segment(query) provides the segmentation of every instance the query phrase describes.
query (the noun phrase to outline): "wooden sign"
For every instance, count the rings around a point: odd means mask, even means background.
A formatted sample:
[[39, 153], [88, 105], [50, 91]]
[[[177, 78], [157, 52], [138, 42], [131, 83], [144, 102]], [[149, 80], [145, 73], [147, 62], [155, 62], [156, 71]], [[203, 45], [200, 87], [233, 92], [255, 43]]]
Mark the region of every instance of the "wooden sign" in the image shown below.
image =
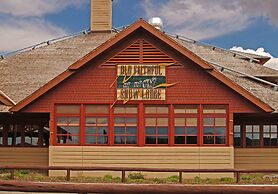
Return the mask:
[[166, 100], [166, 88], [173, 84], [166, 84], [166, 65], [159, 65], [161, 64], [153, 65], [144, 65], [138, 64], [140, 65], [118, 65], [117, 70], [117, 77], [118, 75], [117, 84], [117, 100], [124, 100], [124, 102], [131, 100]]

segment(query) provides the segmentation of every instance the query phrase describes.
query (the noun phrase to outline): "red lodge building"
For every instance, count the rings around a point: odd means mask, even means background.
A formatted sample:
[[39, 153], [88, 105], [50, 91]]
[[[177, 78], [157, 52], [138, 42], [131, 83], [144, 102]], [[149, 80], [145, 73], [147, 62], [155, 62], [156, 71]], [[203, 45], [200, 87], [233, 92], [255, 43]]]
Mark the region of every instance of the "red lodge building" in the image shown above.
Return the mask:
[[10, 165], [89, 166], [101, 166], [177, 168], [202, 169], [206, 168], [221, 169], [278, 169], [278, 144], [277, 139], [278, 129], [278, 71], [262, 66], [269, 58], [256, 55], [226, 50], [176, 35], [169, 34], [140, 19], [126, 28], [118, 29], [112, 28], [112, 0], [92, 0], [91, 30], [71, 36], [45, 42], [8, 56], [1, 56], [0, 61], [0, 163]]

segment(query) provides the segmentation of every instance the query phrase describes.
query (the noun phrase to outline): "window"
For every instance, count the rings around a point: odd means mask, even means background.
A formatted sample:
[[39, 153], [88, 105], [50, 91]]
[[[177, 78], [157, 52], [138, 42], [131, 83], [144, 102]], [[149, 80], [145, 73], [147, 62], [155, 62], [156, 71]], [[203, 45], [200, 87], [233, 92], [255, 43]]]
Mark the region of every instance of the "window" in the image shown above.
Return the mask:
[[[131, 104], [125, 105], [117, 105], [113, 106], [102, 104], [81, 104], [77, 105], [56, 105], [55, 123], [56, 129], [54, 141], [56, 145], [62, 145], [66, 144], [75, 145], [117, 145], [131, 146], [138, 145], [142, 146], [165, 145], [175, 146], [186, 145], [192, 146], [213, 145], [227, 145], [227, 130], [228, 126], [227, 115], [227, 106], [217, 105], [145, 105], [144, 109]], [[13, 139], [12, 144], [15, 140], [20, 144], [24, 144], [32, 146], [41, 144], [40, 136], [45, 136], [36, 125], [24, 125], [22, 127], [22, 134], [17, 134], [17, 129], [12, 129], [14, 135], [10, 135]], [[271, 137], [276, 138], [271, 133]], [[239, 131], [239, 138], [241, 137]], [[235, 130], [235, 136], [237, 135]]]
[[86, 121], [85, 132], [86, 136], [85, 143], [88, 144], [108, 144], [108, 118], [106, 117], [86, 117]]
[[39, 125], [25, 125], [24, 128], [24, 145], [27, 146], [37, 146], [41, 144], [41, 142], [39, 142], [39, 139], [41, 140], [41, 138], [39, 138], [41, 136], [40, 132], [40, 128]]
[[263, 141], [264, 146], [277, 146], [277, 125], [263, 125]]
[[80, 133], [79, 129], [79, 125], [80, 121], [79, 122], [79, 117], [58, 117], [57, 120], [57, 143], [60, 144], [79, 144], [79, 133]]
[[196, 145], [198, 142], [198, 107], [194, 105], [192, 106], [178, 106], [174, 108], [175, 117], [174, 120], [174, 144], [179, 144], [179, 145], [183, 144], [183, 145], [187, 144]]
[[56, 117], [57, 132], [56, 130], [57, 135], [56, 142], [59, 144], [79, 144], [80, 142], [80, 105], [58, 105], [59, 106], [56, 106], [57, 119]]
[[7, 135], [8, 139], [7, 140], [8, 146], [19, 146], [21, 145], [21, 141], [22, 137], [21, 130], [19, 126], [20, 125], [13, 124], [9, 125], [9, 126], [7, 130]]
[[226, 139], [227, 123], [226, 119], [227, 117], [226, 112], [226, 108], [222, 106], [203, 106], [203, 144], [226, 144]]
[[118, 106], [114, 108], [114, 144], [118, 145], [122, 144], [123, 145], [132, 145], [130, 144], [136, 145], [137, 143], [137, 125], [138, 127], [137, 120], [137, 107], [133, 106]]
[[259, 147], [260, 145], [260, 126], [258, 125], [246, 125], [246, 146], [249, 147]]
[[241, 145], [241, 126], [239, 125], [234, 125], [234, 146], [236, 147], [240, 147]]
[[104, 144], [102, 145], [108, 144], [109, 133], [109, 106], [105, 105], [86, 105], [85, 108], [85, 112], [86, 116], [85, 121], [85, 144], [100, 144], [98, 145]]
[[145, 118], [145, 144], [168, 144], [168, 128], [169, 124], [168, 113], [169, 110], [168, 107], [145, 107], [145, 113], [147, 118]]

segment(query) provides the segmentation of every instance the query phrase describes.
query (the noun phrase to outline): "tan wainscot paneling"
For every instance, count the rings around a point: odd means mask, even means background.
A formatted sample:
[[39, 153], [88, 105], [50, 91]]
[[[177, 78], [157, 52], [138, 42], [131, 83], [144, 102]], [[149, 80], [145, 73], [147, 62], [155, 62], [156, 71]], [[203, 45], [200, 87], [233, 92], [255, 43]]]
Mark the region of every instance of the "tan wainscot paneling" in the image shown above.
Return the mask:
[[[195, 169], [206, 168], [229, 169], [234, 168], [234, 152], [233, 147], [208, 147], [204, 148], [196, 147], [100, 147], [78, 146], [74, 147], [70, 146], [51, 146], [49, 153], [49, 164], [52, 166], [95, 166], [118, 167], [143, 167], [166, 168], [182, 168]], [[71, 172], [72, 176], [102, 176], [106, 175], [121, 176], [121, 172], [115, 172], [108, 171], [104, 172]], [[213, 174], [185, 173], [183, 177], [194, 178], [195, 176], [208, 177], [230, 177], [234, 175], [230, 173]], [[178, 173], [142, 173], [147, 176], [152, 177], [163, 177], [173, 175], [178, 175]], [[49, 171], [50, 176], [65, 176], [65, 171]]]
[[48, 156], [49, 156], [48, 148], [23, 148], [5, 147], [1, 148], [0, 146], [0, 164], [5, 165], [15, 165], [42, 166], [48, 166], [49, 160]]
[[235, 168], [238, 169], [278, 169], [278, 149], [276, 148], [235, 148]]

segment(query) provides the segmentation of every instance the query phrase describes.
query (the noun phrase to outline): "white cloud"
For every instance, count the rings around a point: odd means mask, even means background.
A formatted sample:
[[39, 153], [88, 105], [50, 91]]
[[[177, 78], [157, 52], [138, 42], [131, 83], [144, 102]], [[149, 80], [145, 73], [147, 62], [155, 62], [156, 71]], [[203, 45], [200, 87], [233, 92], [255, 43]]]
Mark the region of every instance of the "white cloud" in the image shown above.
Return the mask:
[[9, 15], [14, 16], [28, 17], [29, 16], [43, 16], [43, 15], [57, 12], [71, 6], [79, 7], [88, 3], [90, 1], [86, 0], [1, 0], [0, 5], [0, 13]]
[[270, 53], [266, 52], [265, 53], [265, 49], [260, 47], [261, 48], [256, 49], [258, 50], [248, 49], [244, 49], [243, 47], [239, 47], [235, 46], [230, 49], [230, 50], [243, 52], [246, 53], [254, 54], [268, 57], [272, 57], [272, 55]]
[[0, 27], [0, 52], [15, 50], [21, 48], [39, 43], [50, 39], [59, 37], [65, 35], [66, 33], [64, 30], [49, 23], [41, 19], [31, 19], [27, 20], [21, 19], [9, 19], [4, 21], [0, 19], [1, 26]]
[[224, 0], [174, 0], [160, 1], [148, 0], [144, 0], [142, 6], [145, 11], [148, 18], [156, 16], [161, 17], [165, 24], [165, 29], [174, 33], [181, 34], [194, 39], [206, 39], [215, 37], [232, 32], [241, 30], [247, 27], [254, 22], [256, 18], [261, 17], [267, 18], [269, 22], [275, 25], [278, 25], [278, 13], [276, 10], [278, 6], [278, 1], [276, 0], [233, 0], [228, 1]]
[[274, 69], [278, 70], [278, 58], [274, 58], [270, 53], [267, 52], [266, 53], [264, 48], [258, 48], [257, 50], [249, 49], [245, 49], [241, 47], [240, 47], [235, 46], [230, 49], [230, 50], [243, 52], [246, 53], [254, 54], [268, 57], [272, 57], [271, 58], [268, 62], [264, 64], [264, 66]]
[[66, 34], [65, 30], [45, 20], [43, 16], [48, 14], [57, 13], [71, 6], [79, 8], [82, 6], [86, 5], [91, 1], [87, 0], [1, 0], [0, 3], [0, 52], [16, 50], [21, 48], [39, 43], [50, 39], [55, 38], [62, 36]]

